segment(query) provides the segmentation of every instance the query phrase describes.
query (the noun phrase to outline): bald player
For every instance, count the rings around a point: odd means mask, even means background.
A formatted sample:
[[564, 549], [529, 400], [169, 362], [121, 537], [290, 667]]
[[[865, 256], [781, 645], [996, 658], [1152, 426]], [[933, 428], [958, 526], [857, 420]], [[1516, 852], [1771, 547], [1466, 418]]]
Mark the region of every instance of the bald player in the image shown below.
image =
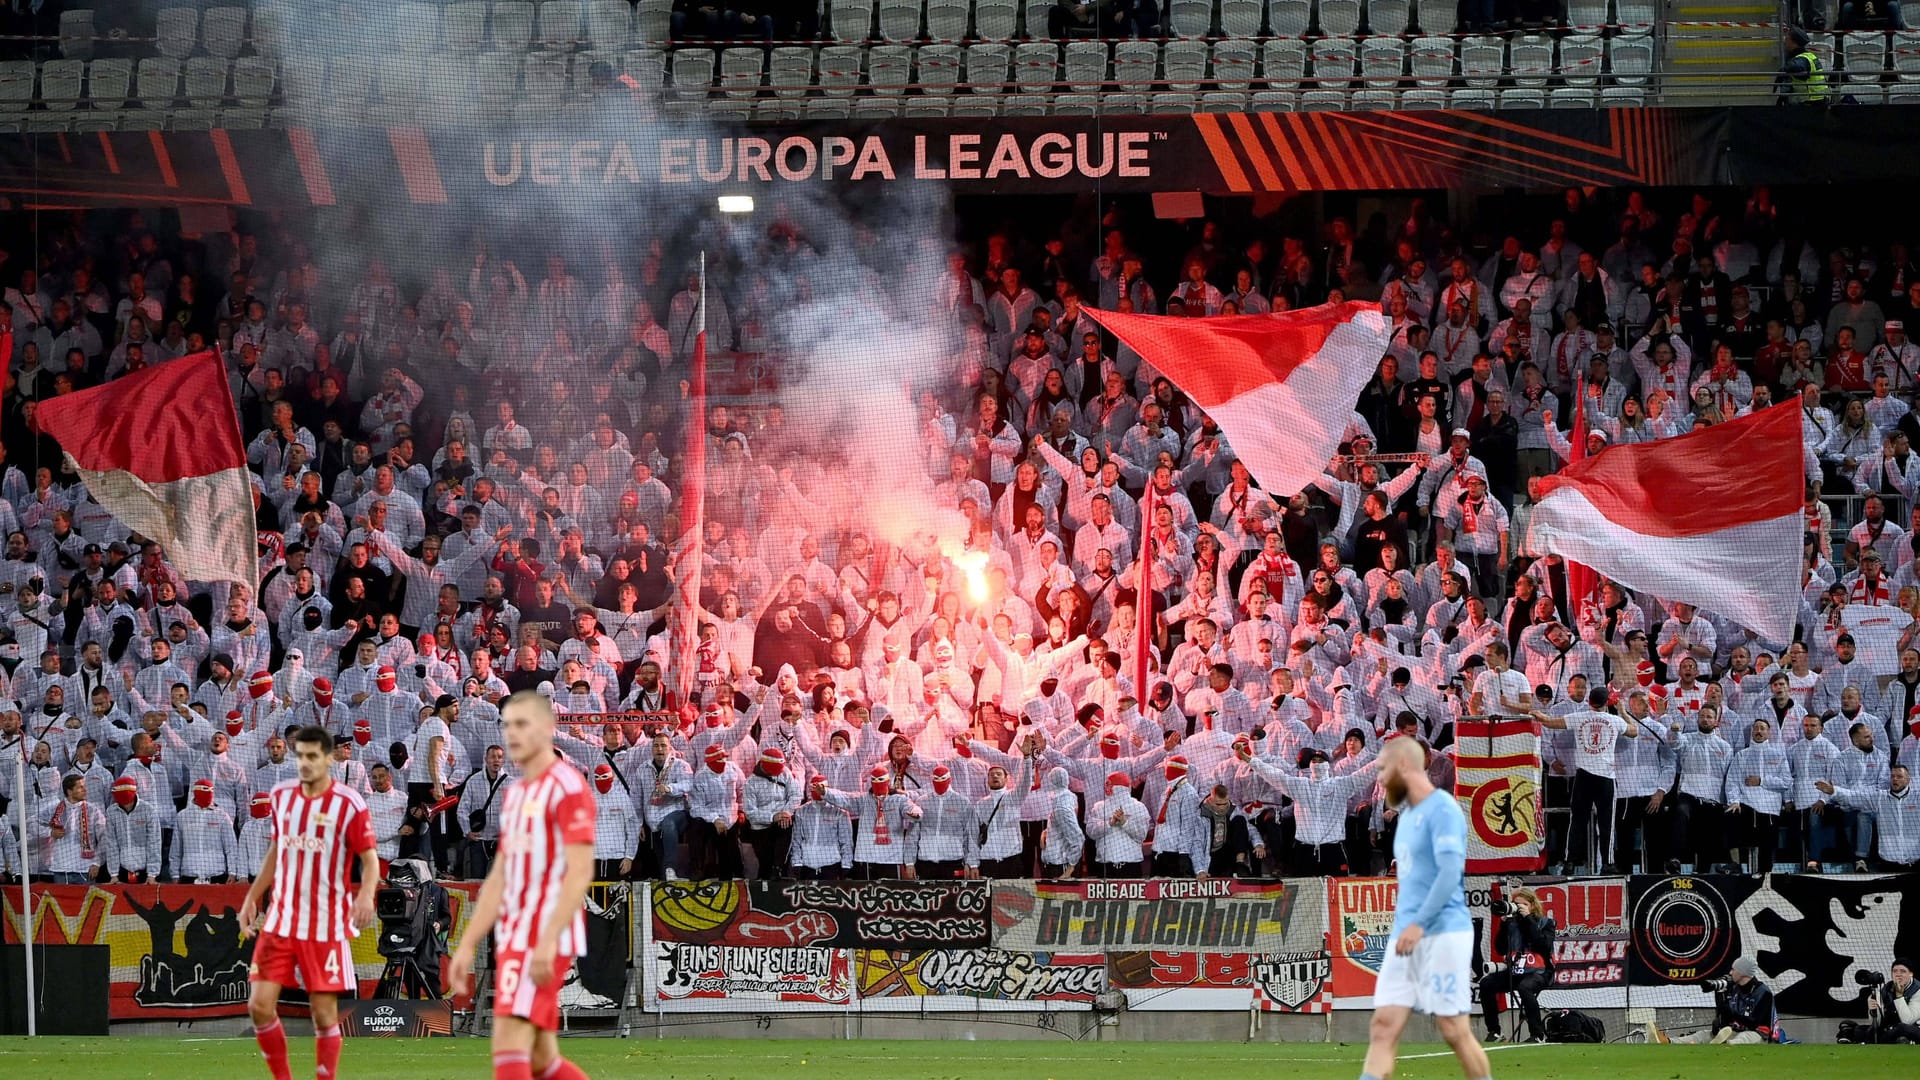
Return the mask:
[[1472, 930], [1464, 895], [1467, 824], [1455, 798], [1435, 788], [1427, 773], [1427, 751], [1415, 739], [1403, 736], [1387, 740], [1380, 755], [1379, 777], [1390, 804], [1401, 811], [1393, 845], [1399, 883], [1392, 946], [1383, 960], [1374, 995], [1375, 1008], [1362, 1080], [1385, 1080], [1392, 1075], [1399, 1040], [1412, 1010], [1431, 1015], [1441, 1036], [1453, 1050], [1468, 1080], [1487, 1080], [1490, 1074], [1489, 1058], [1473, 1034], [1470, 1021]]

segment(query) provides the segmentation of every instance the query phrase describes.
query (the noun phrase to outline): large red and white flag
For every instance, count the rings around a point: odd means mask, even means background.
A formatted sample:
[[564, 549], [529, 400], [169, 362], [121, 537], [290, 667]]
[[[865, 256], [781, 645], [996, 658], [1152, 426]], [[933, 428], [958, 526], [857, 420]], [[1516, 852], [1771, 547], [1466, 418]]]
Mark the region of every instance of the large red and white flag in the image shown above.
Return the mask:
[[1541, 815], [1542, 756], [1539, 728], [1532, 720], [1462, 719], [1455, 725], [1455, 795], [1468, 823], [1467, 874], [1501, 874], [1534, 871], [1541, 869], [1546, 825]]
[[235, 405], [225, 368], [217, 354], [209, 351], [148, 367], [102, 386], [46, 400], [38, 408], [39, 423], [73, 461], [93, 498], [133, 531], [160, 544], [174, 567], [186, 578], [208, 582], [224, 580], [255, 588], [258, 570], [255, 506]]
[[1796, 409], [1771, 407], [1749, 416], [1666, 440], [1611, 447], [1538, 482], [1523, 550], [1536, 555], [1558, 553], [1634, 590], [1703, 607], [1779, 642], [1791, 638], [1800, 607], [1804, 477], [1801, 421]]
[[1302, 490], [1323, 472], [1346, 430], [1359, 395], [1376, 370], [1389, 342], [1388, 324], [1377, 303], [1351, 302], [1275, 313], [1198, 319], [1139, 315], [1087, 309], [1087, 313], [1168, 378], [1219, 424], [1232, 448], [1264, 491], [1285, 498]]

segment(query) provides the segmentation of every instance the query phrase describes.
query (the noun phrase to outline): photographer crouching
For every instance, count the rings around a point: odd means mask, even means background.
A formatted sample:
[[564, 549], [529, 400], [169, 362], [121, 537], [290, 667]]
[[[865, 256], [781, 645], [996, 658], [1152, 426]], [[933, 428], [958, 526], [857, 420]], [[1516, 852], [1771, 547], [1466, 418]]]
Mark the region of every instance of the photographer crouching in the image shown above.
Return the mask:
[[1536, 892], [1524, 888], [1516, 890], [1508, 900], [1494, 900], [1489, 912], [1499, 921], [1494, 934], [1494, 959], [1505, 961], [1505, 968], [1485, 975], [1480, 982], [1488, 1042], [1502, 1042], [1500, 994], [1519, 998], [1524, 1015], [1527, 1042], [1545, 1042], [1545, 1030], [1539, 1005], [1539, 992], [1551, 986], [1556, 928], [1553, 919], [1544, 915]]
[[1757, 964], [1752, 958], [1743, 956], [1733, 961], [1729, 974], [1723, 978], [1703, 980], [1700, 988], [1715, 994], [1715, 1016], [1712, 1026], [1689, 1035], [1670, 1039], [1656, 1030], [1652, 1032], [1655, 1042], [1738, 1045], [1775, 1042], [1777, 1038], [1778, 1018], [1773, 992], [1761, 981]]
[[1914, 981], [1912, 962], [1897, 958], [1890, 967], [1888, 980], [1877, 987], [1868, 999], [1868, 1012], [1875, 1043], [1920, 1044], [1920, 985]]

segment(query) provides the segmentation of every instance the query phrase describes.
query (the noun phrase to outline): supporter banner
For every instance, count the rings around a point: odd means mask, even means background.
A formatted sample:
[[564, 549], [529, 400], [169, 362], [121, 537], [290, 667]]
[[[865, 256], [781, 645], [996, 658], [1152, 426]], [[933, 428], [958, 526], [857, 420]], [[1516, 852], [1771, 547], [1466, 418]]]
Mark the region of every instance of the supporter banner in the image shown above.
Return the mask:
[[1511, 873], [1538, 870], [1542, 865], [1545, 824], [1541, 811], [1541, 754], [1538, 727], [1531, 721], [1472, 719], [1458, 722], [1456, 739], [1457, 771], [1455, 795], [1468, 822], [1467, 874]]
[[[1626, 919], [1627, 881], [1625, 877], [1547, 878], [1541, 877], [1503, 877], [1492, 882], [1468, 880], [1467, 899], [1477, 921], [1490, 926], [1489, 903], [1497, 895], [1510, 897], [1514, 890], [1523, 886], [1535, 891], [1546, 915], [1555, 920], [1554, 989], [1571, 990], [1592, 987], [1618, 987], [1627, 985], [1628, 929]], [[1482, 956], [1490, 955], [1490, 935], [1482, 933]]]
[[1332, 990], [1337, 999], [1371, 998], [1386, 951], [1391, 945], [1390, 937], [1397, 895], [1397, 880], [1391, 877], [1331, 879], [1327, 880], [1329, 929], [1328, 949], [1332, 957]]
[[1763, 879], [1730, 876], [1636, 877], [1629, 880], [1630, 949], [1628, 975], [1634, 986], [1685, 986], [1725, 974], [1735, 957], [1753, 956], [1785, 1015], [1859, 1016], [1863, 990], [1854, 977], [1863, 972], [1884, 973], [1895, 957], [1913, 955], [1920, 942], [1920, 873], [1882, 876], [1771, 875]]
[[1326, 926], [1325, 892], [1318, 878], [1281, 882], [1245, 882], [1229, 879], [1166, 879], [1130, 881], [996, 882], [993, 892], [993, 942], [998, 947], [1030, 951], [1135, 951], [1148, 945], [1194, 952], [1295, 952], [1321, 948]]
[[919, 952], [860, 950], [856, 955], [858, 987], [861, 999], [943, 996], [954, 995], [1004, 1001], [1088, 1002], [1107, 989], [1108, 968], [1104, 956], [1015, 952], [994, 948]]
[[573, 965], [560, 998], [562, 1011], [621, 1008], [625, 1003], [634, 959], [632, 935], [632, 915], [637, 887], [628, 883], [592, 885], [586, 899], [586, 953]]
[[788, 947], [742, 947], [722, 945], [696, 945], [662, 941], [655, 943], [654, 970], [658, 1001], [731, 1000], [840, 1005], [851, 1003], [853, 985], [850, 953], [844, 949], [806, 946]]
[[964, 193], [1077, 193], [1096, 183], [1109, 192], [1198, 190], [1217, 194], [1341, 190], [1784, 183], [1804, 180], [1804, 160], [1830, 161], [1833, 181], [1894, 175], [1884, 156], [1800, 151], [1808, 145], [1841, 147], [1920, 138], [1920, 119], [1898, 108], [1863, 108], [1842, 112], [1742, 110], [1656, 108], [1475, 113], [1441, 111], [1016, 118], [901, 118], [697, 129], [671, 122], [584, 126], [316, 129], [8, 135], [0, 145], [0, 187], [52, 202], [123, 206], [210, 203], [277, 208], [376, 204], [482, 210], [478, 203], [517, 196], [626, 199], [656, 191], [755, 191], [810, 184], [947, 183]]
[[974, 948], [987, 946], [990, 887], [987, 882], [722, 882], [669, 882], [653, 885], [653, 936], [659, 941], [747, 946], [822, 946], [889, 949]]

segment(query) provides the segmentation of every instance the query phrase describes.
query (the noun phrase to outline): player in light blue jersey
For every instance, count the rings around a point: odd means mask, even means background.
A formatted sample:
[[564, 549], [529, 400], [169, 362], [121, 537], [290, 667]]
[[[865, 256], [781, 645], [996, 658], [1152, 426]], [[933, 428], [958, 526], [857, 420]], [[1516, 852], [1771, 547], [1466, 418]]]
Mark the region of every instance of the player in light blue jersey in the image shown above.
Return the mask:
[[1394, 846], [1399, 886], [1392, 947], [1385, 956], [1376, 984], [1370, 1039], [1362, 1080], [1386, 1080], [1394, 1070], [1398, 1043], [1412, 1009], [1431, 1015], [1439, 1032], [1456, 1055], [1468, 1080], [1489, 1080], [1489, 1059], [1472, 1032], [1470, 967], [1473, 935], [1464, 895], [1467, 823], [1454, 797], [1437, 790], [1427, 775], [1426, 748], [1411, 737], [1388, 739], [1380, 755], [1379, 778], [1391, 804], [1400, 808]]

